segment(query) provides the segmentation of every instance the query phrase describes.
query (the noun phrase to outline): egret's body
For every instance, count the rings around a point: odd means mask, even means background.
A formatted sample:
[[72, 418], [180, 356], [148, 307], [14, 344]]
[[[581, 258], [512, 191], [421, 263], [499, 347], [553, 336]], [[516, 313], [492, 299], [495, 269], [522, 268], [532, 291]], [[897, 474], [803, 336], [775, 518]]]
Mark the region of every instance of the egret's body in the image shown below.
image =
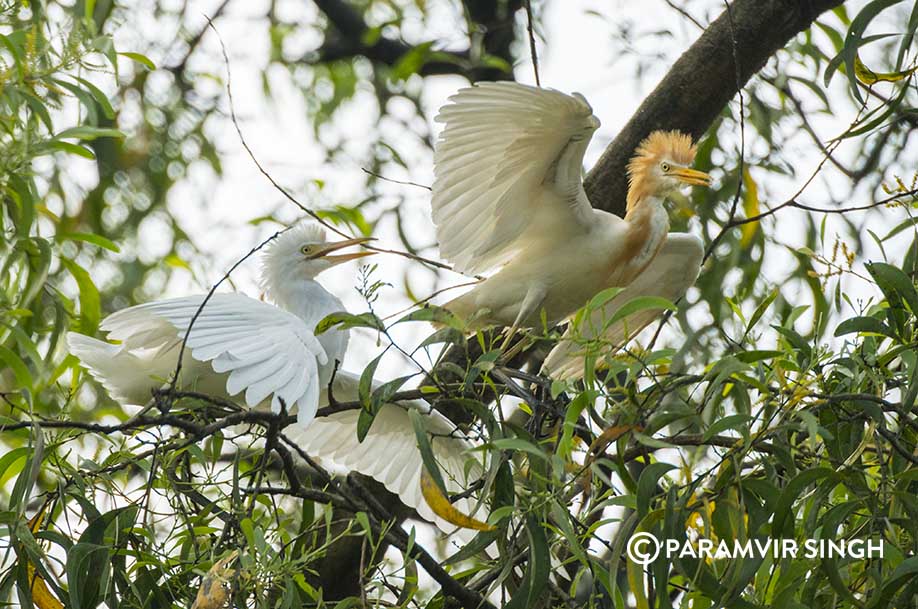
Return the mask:
[[[178, 387], [228, 399], [241, 394], [247, 406], [280, 410], [281, 402], [298, 415], [298, 424], [285, 430], [308, 454], [332, 467], [356, 471], [377, 479], [425, 518], [449, 533], [456, 528], [437, 518], [421, 497], [419, 480], [423, 462], [416, 443], [415, 433], [406, 408], [425, 412], [424, 424], [433, 436], [431, 444], [449, 491], [457, 493], [464, 481], [467, 442], [451, 434], [455, 426], [423, 402], [384, 405], [363, 443], [356, 441], [357, 409], [314, 419], [318, 405], [328, 403], [327, 387], [331, 381], [335, 401], [357, 401], [359, 376], [334, 368], [345, 356], [350, 332], [333, 328], [316, 337], [313, 331], [319, 321], [345, 307], [315, 279], [319, 273], [341, 262], [358, 258], [366, 253], [330, 255], [339, 248], [366, 241], [362, 239], [326, 243], [323, 229], [310, 223], [288, 231], [273, 243], [263, 257], [261, 285], [270, 304], [238, 293], [216, 293], [202, 309], [189, 334]], [[148, 403], [154, 390], [167, 384], [174, 372], [183, 337], [204, 296], [193, 296], [152, 302], [119, 311], [105, 319], [100, 326], [117, 345], [75, 333], [68, 334], [70, 350], [117, 401], [128, 406]], [[471, 509], [466, 501], [459, 509]]]
[[583, 97], [509, 82], [484, 83], [460, 90], [441, 111], [436, 120], [446, 124], [435, 149], [432, 212], [442, 256], [453, 263], [456, 270], [470, 274], [492, 273], [471, 290], [443, 306], [478, 326], [494, 324], [513, 328], [539, 326], [543, 317], [549, 325], [565, 320], [597, 293], [609, 287], [625, 287], [642, 277], [667, 240], [669, 221], [664, 202], [667, 195], [682, 184], [709, 185], [709, 175], [689, 167], [695, 156], [690, 137], [676, 132], [653, 132], [639, 147], [629, 167], [630, 185], [625, 218], [593, 208], [584, 190], [581, 175], [584, 152], [599, 123]]
[[244, 392], [244, 402], [252, 408], [268, 404], [277, 413], [283, 404], [290, 410], [297, 409], [299, 423], [308, 424], [315, 415], [321, 393], [331, 378], [335, 362], [344, 358], [349, 334], [335, 329], [316, 337], [313, 328], [326, 315], [344, 309], [340, 301], [317, 282], [315, 276], [336, 264], [366, 255], [362, 253], [331, 256], [331, 252], [366, 240], [359, 239], [327, 244], [322, 229], [309, 223], [287, 232], [271, 245], [262, 262], [262, 288], [273, 305], [238, 293], [215, 293], [202, 309], [203, 295], [150, 302], [125, 309], [105, 318], [100, 327], [116, 345], [75, 333], [68, 334], [70, 349], [118, 402], [139, 405], [149, 402], [153, 390], [164, 385], [174, 373], [183, 338], [197, 313], [188, 339], [178, 386], [229, 399]]
[[627, 285], [644, 269], [657, 252], [669, 227], [666, 214], [661, 205], [642, 209], [640, 221], [635, 218], [629, 223], [611, 214], [594, 209], [595, 221], [591, 226], [570, 233], [566, 238], [538, 241], [494, 274], [484, 280], [472, 290], [448, 303], [445, 308], [468, 320], [478, 311], [488, 311], [476, 320], [480, 323], [510, 326], [531, 327], [541, 325], [542, 310], [549, 325], [560, 323], [582, 306], [599, 290], [612, 285]]

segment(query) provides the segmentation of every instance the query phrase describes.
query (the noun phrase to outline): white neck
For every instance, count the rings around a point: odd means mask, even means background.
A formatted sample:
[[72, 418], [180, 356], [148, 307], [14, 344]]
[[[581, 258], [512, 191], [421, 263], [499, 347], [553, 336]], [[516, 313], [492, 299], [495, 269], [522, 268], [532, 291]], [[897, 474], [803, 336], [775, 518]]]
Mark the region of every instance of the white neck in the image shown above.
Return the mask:
[[285, 282], [276, 281], [267, 289], [267, 297], [280, 307], [302, 318], [311, 329], [322, 319], [330, 313], [343, 310], [344, 306], [339, 299], [327, 290], [315, 279], [299, 279]]

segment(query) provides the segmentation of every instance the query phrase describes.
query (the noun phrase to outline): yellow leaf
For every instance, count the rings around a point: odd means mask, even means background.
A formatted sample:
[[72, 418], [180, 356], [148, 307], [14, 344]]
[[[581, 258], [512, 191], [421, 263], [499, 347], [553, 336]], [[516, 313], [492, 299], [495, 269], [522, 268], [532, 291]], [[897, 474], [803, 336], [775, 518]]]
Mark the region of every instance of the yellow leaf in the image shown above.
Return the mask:
[[[744, 186], [743, 203], [744, 212], [747, 219], [760, 215], [758, 191], [757, 186], [750, 173], [747, 166], [743, 166], [743, 182]], [[741, 245], [744, 249], [750, 245], [759, 225], [758, 221], [745, 223], [741, 227]]]
[[475, 519], [460, 512], [456, 507], [452, 505], [425, 468], [423, 468], [420, 479], [420, 484], [423, 498], [434, 513], [445, 521], [460, 527], [483, 531], [493, 531], [496, 527]]
[[871, 85], [880, 81], [893, 82], [901, 80], [918, 70], [918, 65], [906, 70], [885, 73], [873, 71], [864, 64], [857, 54], [854, 62], [855, 74], [858, 80], [867, 85]]
[[[34, 565], [30, 562], [27, 563], [27, 572], [31, 587], [32, 601], [34, 605], [40, 609], [63, 609], [64, 605], [53, 595], [43, 578], [38, 574]], [[33, 534], [38, 532], [44, 517], [47, 507], [51, 502], [47, 501], [28, 522], [29, 529]]]

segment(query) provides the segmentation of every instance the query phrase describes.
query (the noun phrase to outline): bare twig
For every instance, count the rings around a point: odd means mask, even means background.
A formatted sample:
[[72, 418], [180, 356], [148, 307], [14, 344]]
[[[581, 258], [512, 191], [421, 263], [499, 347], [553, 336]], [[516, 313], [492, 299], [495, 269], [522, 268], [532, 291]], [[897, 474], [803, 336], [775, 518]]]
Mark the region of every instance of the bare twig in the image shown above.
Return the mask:
[[[315, 211], [305, 206], [290, 193], [286, 188], [282, 187], [264, 167], [255, 155], [244, 136], [235, 111], [235, 105], [232, 90], [232, 78], [229, 57], [224, 43], [218, 32], [210, 21], [209, 26], [213, 29], [219, 40], [227, 74], [227, 95], [230, 113], [230, 118], [242, 146], [259, 171], [271, 184], [274, 188], [299, 209], [327, 229], [344, 238], [352, 237], [323, 218]], [[405, 251], [375, 247], [364, 243], [363, 248], [376, 252], [396, 255], [420, 262], [429, 266], [452, 271], [452, 266]]]
[[529, 46], [536, 86], [541, 87], [538, 58], [535, 38], [533, 13], [531, 5], [531, 0], [525, 0], [524, 4], [527, 18], [527, 31], [529, 42]]

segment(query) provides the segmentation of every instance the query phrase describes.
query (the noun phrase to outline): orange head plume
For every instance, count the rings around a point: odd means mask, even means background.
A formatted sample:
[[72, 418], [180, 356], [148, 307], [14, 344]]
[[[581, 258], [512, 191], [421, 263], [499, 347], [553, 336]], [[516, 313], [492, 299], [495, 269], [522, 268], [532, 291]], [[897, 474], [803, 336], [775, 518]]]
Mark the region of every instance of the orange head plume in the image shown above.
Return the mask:
[[627, 168], [629, 179], [629, 189], [627, 197], [627, 209], [631, 210], [639, 201], [649, 196], [659, 194], [664, 185], [663, 177], [670, 177], [680, 182], [701, 185], [708, 185], [711, 177], [702, 172], [687, 168], [695, 160], [696, 148], [689, 135], [676, 131], [657, 131], [651, 133], [640, 143]]

